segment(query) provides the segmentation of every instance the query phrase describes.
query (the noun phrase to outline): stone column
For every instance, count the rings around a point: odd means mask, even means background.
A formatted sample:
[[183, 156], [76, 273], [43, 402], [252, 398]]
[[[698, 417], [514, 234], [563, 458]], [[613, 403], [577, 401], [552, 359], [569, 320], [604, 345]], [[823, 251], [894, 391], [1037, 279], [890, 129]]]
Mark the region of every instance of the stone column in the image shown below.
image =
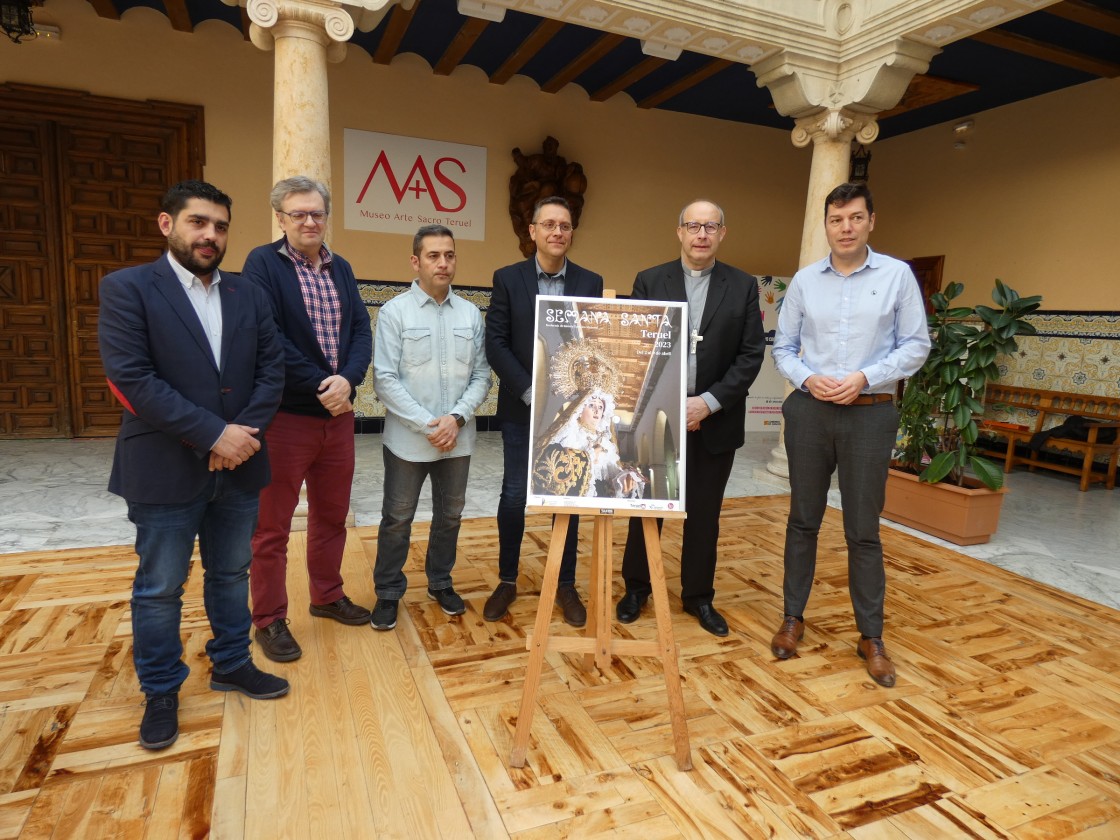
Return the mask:
[[[878, 125], [873, 116], [852, 113], [842, 109], [834, 109], [798, 119], [791, 140], [799, 149], [813, 143], [812, 159], [798, 266], [803, 267], [825, 256], [829, 251], [823, 222], [825, 198], [832, 189], [848, 180], [851, 144], [854, 138], [864, 145], [870, 144], [878, 135]], [[782, 478], [788, 478], [789, 472], [784, 443], [784, 426], [783, 422], [778, 445], [772, 452], [766, 467], [767, 471]], [[792, 390], [787, 383], [786, 395]]]
[[[340, 4], [329, 0], [248, 0], [247, 11], [251, 21], [250, 38], [257, 47], [274, 52], [273, 182], [299, 173], [331, 185], [330, 130], [327, 70], [327, 62], [341, 62], [346, 55], [346, 43], [354, 31], [354, 22]], [[279, 229], [274, 220], [274, 235], [279, 237]], [[329, 226], [325, 237], [331, 237]]]

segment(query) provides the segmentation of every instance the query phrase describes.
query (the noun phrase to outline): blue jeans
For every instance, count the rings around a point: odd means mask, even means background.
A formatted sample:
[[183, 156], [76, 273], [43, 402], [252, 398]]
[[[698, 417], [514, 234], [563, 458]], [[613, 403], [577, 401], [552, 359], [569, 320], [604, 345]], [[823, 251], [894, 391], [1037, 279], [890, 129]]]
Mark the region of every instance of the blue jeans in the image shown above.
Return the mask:
[[884, 503], [888, 467], [898, 428], [898, 414], [893, 402], [883, 402], [871, 405], [841, 405], [817, 400], [802, 391], [793, 391], [783, 404], [785, 445], [789, 467], [791, 498], [784, 553], [784, 610], [787, 615], [803, 616], [815, 575], [818, 535], [826, 507], [831, 475], [838, 470], [845, 538], [847, 546], [849, 591], [858, 630], [868, 637], [881, 637], [884, 623], [885, 576], [879, 519]]
[[378, 545], [374, 571], [375, 593], [379, 599], [400, 600], [407, 589], [407, 579], [403, 572], [411, 541], [411, 529], [424, 479], [431, 475], [433, 510], [425, 566], [429, 589], [435, 591], [452, 587], [451, 572], [455, 562], [457, 542], [465, 500], [470, 460], [469, 456], [444, 458], [429, 462], [413, 462], [398, 457], [383, 446], [384, 478], [382, 517], [378, 533]]
[[[528, 424], [503, 421], [501, 425], [504, 467], [501, 492], [497, 509], [497, 523], [499, 535], [499, 578], [502, 582], [517, 583], [520, 552], [525, 529], [525, 513], [527, 497], [530, 442]], [[574, 585], [577, 558], [578, 516], [571, 516], [559, 574], [559, 586]]]
[[212, 473], [207, 489], [194, 500], [184, 504], [150, 504], [128, 501], [128, 516], [137, 528], [135, 547], [140, 562], [134, 579], [131, 603], [134, 664], [144, 694], [176, 693], [190, 671], [182, 660], [183, 648], [180, 632], [183, 594], [197, 534], [203, 570], [204, 603], [212, 634], [205, 647], [216, 674], [231, 673], [249, 660], [249, 638], [248, 575], [251, 558], [250, 541], [257, 524], [258, 492], [232, 489], [228, 475], [220, 471]]

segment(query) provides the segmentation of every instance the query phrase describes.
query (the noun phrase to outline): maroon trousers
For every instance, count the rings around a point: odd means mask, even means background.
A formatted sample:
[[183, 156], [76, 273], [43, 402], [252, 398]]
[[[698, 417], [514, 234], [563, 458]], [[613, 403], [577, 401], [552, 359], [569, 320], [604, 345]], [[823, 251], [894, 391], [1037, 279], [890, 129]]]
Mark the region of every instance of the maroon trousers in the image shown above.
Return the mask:
[[346, 540], [346, 518], [349, 507], [355, 459], [353, 411], [327, 418], [306, 416], [279, 411], [266, 433], [272, 477], [270, 484], [261, 491], [258, 526], [252, 540], [252, 559], [250, 573], [253, 624], [260, 629], [287, 616], [288, 601], [286, 587], [287, 549], [293, 514], [298, 503], [301, 486], [306, 480], [308, 505], [307, 554], [310, 600], [313, 605], [331, 603], [344, 595], [340, 569]]

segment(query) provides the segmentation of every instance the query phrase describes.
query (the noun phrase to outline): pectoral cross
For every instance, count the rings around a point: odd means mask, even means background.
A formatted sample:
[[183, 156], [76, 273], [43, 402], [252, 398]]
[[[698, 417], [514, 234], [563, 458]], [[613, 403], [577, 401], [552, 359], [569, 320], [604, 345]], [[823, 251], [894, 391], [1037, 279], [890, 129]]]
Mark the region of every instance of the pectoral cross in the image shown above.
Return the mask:
[[703, 336], [700, 335], [697, 329], [692, 329], [690, 336], [690, 355], [696, 355], [698, 342], [703, 341]]

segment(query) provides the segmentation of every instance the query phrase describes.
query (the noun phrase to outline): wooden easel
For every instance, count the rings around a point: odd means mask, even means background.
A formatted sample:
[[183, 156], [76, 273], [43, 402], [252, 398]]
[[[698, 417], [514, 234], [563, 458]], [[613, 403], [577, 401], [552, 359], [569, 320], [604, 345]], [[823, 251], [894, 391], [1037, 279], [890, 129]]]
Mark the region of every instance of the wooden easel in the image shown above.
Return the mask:
[[642, 516], [658, 639], [650, 641], [613, 638], [611, 631], [613, 513], [595, 513], [588, 620], [582, 637], [550, 637], [549, 630], [555, 599], [562, 556], [571, 515], [588, 516], [589, 510], [581, 508], [532, 507], [528, 512], [555, 514], [539, 605], [532, 633], [525, 639], [530, 655], [510, 759], [512, 767], [524, 767], [532, 720], [546, 652], [550, 649], [562, 652], [585, 653], [583, 668], [590, 671], [593, 665], [605, 671], [613, 654], [657, 657], [661, 660], [666, 685], [677, 766], [682, 771], [692, 769], [688, 735], [677, 661], [678, 651], [674, 640], [658, 531], [655, 518], [684, 518], [684, 512], [627, 512], [628, 516]]

